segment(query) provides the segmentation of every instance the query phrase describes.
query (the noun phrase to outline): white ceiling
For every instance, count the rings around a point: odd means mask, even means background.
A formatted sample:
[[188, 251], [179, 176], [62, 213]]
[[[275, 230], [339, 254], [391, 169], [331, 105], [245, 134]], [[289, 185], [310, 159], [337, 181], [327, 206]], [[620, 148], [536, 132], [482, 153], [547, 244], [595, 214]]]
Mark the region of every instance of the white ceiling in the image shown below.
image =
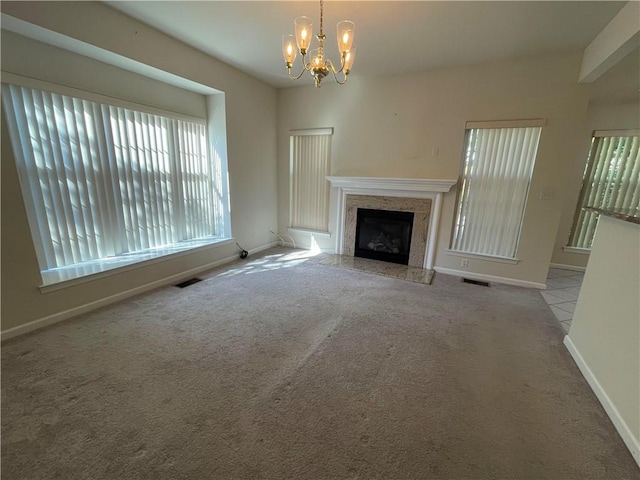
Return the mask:
[[[583, 50], [619, 11], [626, 2], [598, 1], [528, 1], [493, 2], [483, 1], [355, 1], [326, 1], [324, 7], [324, 21], [328, 56], [337, 60], [335, 26], [338, 21], [348, 19], [356, 23], [355, 42], [358, 48], [353, 76], [382, 76], [422, 71], [439, 67], [466, 65], [559, 51]], [[112, 7], [277, 87], [300, 85], [288, 79], [281, 52], [281, 35], [293, 32], [293, 19], [304, 14], [313, 19], [316, 34], [319, 21], [319, 1], [107, 1]], [[295, 67], [300, 68], [299, 58]]]

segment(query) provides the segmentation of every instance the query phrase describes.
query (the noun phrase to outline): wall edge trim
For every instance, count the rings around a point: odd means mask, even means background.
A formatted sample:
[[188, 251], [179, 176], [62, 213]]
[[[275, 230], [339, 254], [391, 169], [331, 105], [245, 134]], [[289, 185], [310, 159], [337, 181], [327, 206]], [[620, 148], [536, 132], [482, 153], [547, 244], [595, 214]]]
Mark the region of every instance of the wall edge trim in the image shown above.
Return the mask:
[[589, 367], [570, 337], [566, 335], [563, 342], [578, 367], [580, 371], [604, 409], [628, 449], [640, 468], [640, 439], [636, 438], [618, 411], [614, 404]]
[[452, 275], [477, 280], [488, 281], [521, 287], [538, 289], [542, 290], [546, 289], [546, 284], [510, 278], [508, 277], [502, 277], [466, 271], [435, 266], [435, 272]]
[[585, 272], [587, 267], [583, 267], [565, 264], [551, 263], [550, 264], [550, 268], [556, 268], [575, 271], [581, 272]]
[[[181, 272], [141, 285], [137, 287], [84, 304], [19, 325], [0, 332], [0, 343], [10, 339], [71, 318], [76, 316], [125, 299], [190, 277], [236, 260], [237, 256], [230, 256]], [[257, 253], [277, 245], [277, 242], [271, 242], [248, 251], [251, 254]]]

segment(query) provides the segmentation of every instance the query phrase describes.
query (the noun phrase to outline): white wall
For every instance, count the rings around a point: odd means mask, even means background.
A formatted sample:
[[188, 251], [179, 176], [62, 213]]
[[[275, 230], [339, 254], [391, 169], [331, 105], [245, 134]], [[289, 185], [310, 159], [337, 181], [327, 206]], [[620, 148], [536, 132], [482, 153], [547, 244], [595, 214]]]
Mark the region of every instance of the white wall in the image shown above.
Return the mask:
[[640, 225], [601, 216], [598, 226], [590, 258], [569, 333], [565, 342], [581, 370], [599, 398], [640, 466], [640, 309]]
[[[234, 235], [244, 248], [251, 249], [267, 245], [274, 239], [267, 231], [277, 223], [276, 134], [277, 94], [275, 89], [229, 66], [175, 40], [100, 3], [83, 2], [2, 2], [2, 12], [142, 64], [224, 92], [226, 101], [227, 141], [232, 227]], [[72, 287], [44, 294], [37, 288], [40, 283], [39, 271], [20, 193], [17, 174], [3, 117], [2, 127], [2, 332], [43, 319], [47, 322], [72, 315], [87, 306], [93, 306], [145, 288], [170, 277], [177, 278], [203, 266], [236, 256], [236, 246], [212, 247]], [[206, 112], [203, 97], [105, 65], [78, 55], [55, 49], [10, 33], [2, 32], [2, 68], [16, 73], [74, 86], [185, 113]]]
[[[444, 69], [394, 77], [362, 80], [354, 78], [345, 86], [339, 87], [328, 82], [320, 91], [311, 86], [279, 90], [278, 111], [279, 227], [284, 233], [289, 222], [288, 139], [290, 129], [326, 127], [334, 127], [331, 174], [347, 176], [402, 177], [440, 179], [456, 179], [459, 173], [466, 121], [545, 118], [547, 123], [543, 130], [524, 222], [522, 238], [517, 256], [522, 262], [514, 265], [471, 258], [468, 272], [544, 284], [555, 240], [563, 202], [564, 179], [571, 159], [582, 153], [588, 97], [588, 89], [576, 83], [582, 54], [567, 54], [467, 67]], [[448, 255], [456, 196], [455, 187], [444, 199], [435, 266], [460, 270], [460, 257]], [[543, 201], [538, 197], [542, 189], [554, 191], [553, 199]], [[318, 240], [323, 248], [334, 248], [334, 239]], [[440, 155], [433, 157], [432, 152], [437, 146]], [[330, 224], [333, 231], [336, 220], [333, 216]]]

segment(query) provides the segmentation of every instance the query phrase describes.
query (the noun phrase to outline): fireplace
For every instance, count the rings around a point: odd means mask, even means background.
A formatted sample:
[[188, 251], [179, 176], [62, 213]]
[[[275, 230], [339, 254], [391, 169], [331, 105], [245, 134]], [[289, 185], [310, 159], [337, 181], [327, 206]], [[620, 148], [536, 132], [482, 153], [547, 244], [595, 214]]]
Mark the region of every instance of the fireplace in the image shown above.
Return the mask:
[[410, 212], [414, 214], [412, 226], [408, 265], [414, 268], [433, 269], [443, 193], [449, 192], [456, 180], [361, 177], [340, 177], [328, 176], [332, 189], [332, 201], [335, 205], [335, 218], [336, 254], [355, 257], [357, 211], [361, 209], [374, 209], [398, 212]]
[[354, 256], [408, 265], [414, 216], [414, 212], [410, 212], [357, 208], [356, 234], [354, 250]]

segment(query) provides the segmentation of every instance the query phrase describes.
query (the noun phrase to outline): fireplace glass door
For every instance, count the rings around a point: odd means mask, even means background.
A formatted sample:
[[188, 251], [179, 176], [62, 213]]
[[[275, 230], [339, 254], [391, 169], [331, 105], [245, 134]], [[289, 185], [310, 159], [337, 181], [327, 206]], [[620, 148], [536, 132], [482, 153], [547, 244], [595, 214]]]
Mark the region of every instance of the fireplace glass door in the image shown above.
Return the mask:
[[378, 210], [358, 208], [357, 213], [356, 238], [354, 256], [408, 265], [414, 213], [408, 212]]

